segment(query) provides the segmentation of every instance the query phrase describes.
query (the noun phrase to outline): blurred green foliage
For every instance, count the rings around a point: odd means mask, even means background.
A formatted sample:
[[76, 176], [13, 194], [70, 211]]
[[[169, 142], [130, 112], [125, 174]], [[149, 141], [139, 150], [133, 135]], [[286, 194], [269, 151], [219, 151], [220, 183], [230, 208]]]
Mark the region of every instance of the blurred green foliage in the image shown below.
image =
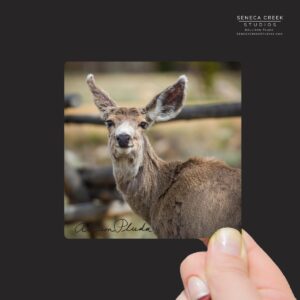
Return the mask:
[[96, 73], [100, 72], [101, 73], [151, 73], [156, 72], [160, 73], [181, 72], [190, 72], [197, 76], [202, 83], [208, 95], [208, 99], [213, 99], [213, 94], [212, 94], [217, 74], [221, 71], [240, 72], [241, 67], [239, 62], [229, 62], [207, 61], [159, 61], [157, 62], [67, 62], [65, 65], [65, 72], [71, 72], [76, 71], [89, 73], [91, 72]]
[[203, 62], [195, 62], [193, 63], [195, 67], [199, 70], [203, 80], [207, 93], [210, 94], [212, 91], [215, 77], [216, 73], [220, 70], [221, 66], [222, 65], [218, 62], [210, 62], [207, 61]]

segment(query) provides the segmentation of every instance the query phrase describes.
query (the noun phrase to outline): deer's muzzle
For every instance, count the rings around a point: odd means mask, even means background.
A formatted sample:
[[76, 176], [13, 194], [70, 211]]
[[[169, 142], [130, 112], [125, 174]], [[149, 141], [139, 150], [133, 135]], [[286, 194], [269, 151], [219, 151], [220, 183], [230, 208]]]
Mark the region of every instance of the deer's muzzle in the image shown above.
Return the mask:
[[116, 137], [119, 147], [124, 148], [125, 148], [129, 147], [130, 135], [126, 134], [120, 134], [116, 136]]

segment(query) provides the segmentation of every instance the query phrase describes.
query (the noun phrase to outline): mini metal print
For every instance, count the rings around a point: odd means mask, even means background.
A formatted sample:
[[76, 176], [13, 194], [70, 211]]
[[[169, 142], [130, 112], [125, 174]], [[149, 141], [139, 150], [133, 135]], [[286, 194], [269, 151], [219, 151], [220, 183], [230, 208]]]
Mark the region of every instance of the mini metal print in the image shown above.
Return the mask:
[[65, 222], [65, 237], [69, 239], [78, 238], [152, 238], [175, 239], [207, 239], [218, 229], [224, 227], [241, 228], [241, 73], [240, 64], [236, 62], [198, 62], [66, 62], [65, 67], [65, 176], [64, 180]]

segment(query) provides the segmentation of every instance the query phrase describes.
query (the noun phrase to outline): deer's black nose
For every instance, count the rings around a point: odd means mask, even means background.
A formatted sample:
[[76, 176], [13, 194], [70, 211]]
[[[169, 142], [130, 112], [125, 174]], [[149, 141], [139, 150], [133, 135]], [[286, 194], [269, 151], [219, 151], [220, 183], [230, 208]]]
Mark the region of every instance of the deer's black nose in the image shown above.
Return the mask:
[[116, 138], [120, 147], [123, 148], [129, 147], [128, 146], [130, 138], [130, 135], [126, 134], [119, 134]]

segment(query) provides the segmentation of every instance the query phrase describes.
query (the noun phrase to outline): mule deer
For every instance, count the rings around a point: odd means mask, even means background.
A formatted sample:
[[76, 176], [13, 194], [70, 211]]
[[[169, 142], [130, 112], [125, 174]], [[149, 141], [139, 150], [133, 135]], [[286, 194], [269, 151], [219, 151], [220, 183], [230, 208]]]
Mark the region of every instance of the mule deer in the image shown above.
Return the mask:
[[201, 158], [192, 158], [184, 162], [180, 161], [166, 162], [157, 156], [144, 132], [156, 121], [166, 121], [178, 115], [182, 108], [186, 92], [187, 79], [185, 75], [179, 77], [176, 83], [167, 88], [159, 94], [144, 108], [132, 108], [120, 107], [102, 90], [96, 86], [94, 77], [91, 73], [87, 78], [87, 83], [94, 97], [94, 101], [100, 112], [100, 116], [104, 120], [109, 132], [109, 148], [113, 166], [113, 172], [116, 182], [117, 188], [134, 211], [150, 224], [153, 230], [159, 238], [206, 238], [210, 236], [218, 229], [226, 226], [239, 229], [241, 225], [241, 177], [240, 170], [227, 166], [224, 162], [213, 159]]

